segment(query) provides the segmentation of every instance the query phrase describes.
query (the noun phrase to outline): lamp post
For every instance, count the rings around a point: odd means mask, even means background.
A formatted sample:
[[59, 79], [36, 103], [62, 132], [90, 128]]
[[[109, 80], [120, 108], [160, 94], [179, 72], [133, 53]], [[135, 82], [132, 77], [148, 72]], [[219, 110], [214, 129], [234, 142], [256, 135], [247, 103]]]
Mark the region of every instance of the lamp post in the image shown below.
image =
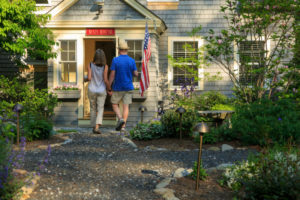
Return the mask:
[[44, 107], [45, 115], [45, 119], [47, 119], [47, 116], [48, 106], [46, 106]]
[[177, 112], [180, 114], [180, 140], [182, 140], [182, 116], [186, 111], [183, 107], [179, 107], [176, 111]]
[[13, 109], [14, 113], [15, 111], [17, 115], [17, 144], [19, 145], [20, 130], [19, 117], [20, 112], [22, 111], [23, 107], [22, 105], [17, 103], [14, 107]]
[[95, 6], [96, 4], [98, 8], [98, 13], [95, 15], [99, 15], [103, 12], [103, 8], [105, 0], [95, 0], [94, 2]]
[[201, 159], [202, 153], [202, 149], [203, 135], [204, 133], [208, 133], [209, 132], [209, 128], [206, 123], [202, 122], [198, 124], [197, 124], [195, 128], [195, 132], [196, 130], [199, 134], [200, 138], [199, 150], [198, 154], [197, 171], [196, 188], [197, 191], [199, 188], [200, 171]]
[[143, 123], [143, 115], [146, 110], [147, 112], [147, 108], [146, 107], [142, 105], [142, 106], [139, 107], [139, 111], [141, 112], [141, 123]]

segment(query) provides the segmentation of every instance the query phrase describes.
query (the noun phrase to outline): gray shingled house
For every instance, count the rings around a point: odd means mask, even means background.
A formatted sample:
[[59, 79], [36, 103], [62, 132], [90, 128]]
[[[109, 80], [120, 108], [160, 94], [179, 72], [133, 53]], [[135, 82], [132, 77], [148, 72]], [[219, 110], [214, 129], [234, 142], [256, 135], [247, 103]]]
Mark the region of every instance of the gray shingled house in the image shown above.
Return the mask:
[[[51, 14], [51, 21], [46, 25], [52, 30], [59, 45], [54, 48], [58, 55], [56, 59], [49, 59], [47, 63], [32, 64], [35, 68], [47, 73], [48, 89], [63, 85], [75, 85], [80, 89], [76, 91], [61, 91], [58, 96], [62, 102], [55, 110], [56, 114], [54, 119], [55, 125], [72, 126], [89, 126], [89, 103], [87, 95], [87, 83], [83, 81], [87, 72], [87, 68], [92, 59], [95, 49], [100, 48], [105, 50], [109, 66], [113, 57], [118, 56], [118, 39], [125, 39], [130, 47], [129, 55], [136, 60], [137, 67], [141, 69], [142, 50], [146, 21], [148, 25], [151, 39], [151, 56], [149, 69], [150, 79], [150, 87], [143, 98], [135, 91], [128, 124], [133, 125], [139, 122], [141, 113], [137, 109], [142, 105], [146, 106], [148, 111], [144, 113], [144, 120], [155, 118], [159, 102], [163, 100], [167, 92], [180, 87], [178, 79], [186, 76], [188, 72], [180, 70], [174, 70], [168, 61], [167, 55], [178, 56], [185, 56], [187, 52], [181, 46], [194, 40], [186, 34], [193, 28], [202, 25], [201, 35], [205, 36], [210, 28], [217, 32], [225, 28], [225, 22], [222, 15], [219, 11], [221, 6], [226, 0], [96, 0], [41, 0], [36, 3], [43, 8], [39, 13]], [[196, 89], [199, 92], [210, 90], [217, 90], [227, 95], [232, 93], [232, 84], [229, 78], [216, 66], [211, 66], [206, 69], [199, 69], [199, 76], [203, 77], [205, 72], [213, 74], [221, 71], [222, 80], [209, 82], [202, 79], [198, 82]], [[111, 108], [109, 98], [107, 98], [104, 115], [104, 124], [115, 124], [115, 116]], [[195, 41], [198, 47], [204, 44], [201, 37]], [[139, 79], [134, 79], [134, 85], [139, 86]]]

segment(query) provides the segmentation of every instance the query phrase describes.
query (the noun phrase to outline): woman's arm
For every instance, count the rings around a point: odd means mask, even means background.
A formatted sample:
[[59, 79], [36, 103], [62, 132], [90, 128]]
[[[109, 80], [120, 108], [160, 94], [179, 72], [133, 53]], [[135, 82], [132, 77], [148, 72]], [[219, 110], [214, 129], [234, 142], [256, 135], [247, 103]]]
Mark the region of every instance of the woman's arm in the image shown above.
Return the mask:
[[92, 76], [91, 69], [91, 63], [88, 67], [88, 81], [91, 81]]
[[110, 88], [110, 87], [108, 79], [108, 65], [105, 65], [103, 76], [104, 81], [107, 89], [108, 91]]

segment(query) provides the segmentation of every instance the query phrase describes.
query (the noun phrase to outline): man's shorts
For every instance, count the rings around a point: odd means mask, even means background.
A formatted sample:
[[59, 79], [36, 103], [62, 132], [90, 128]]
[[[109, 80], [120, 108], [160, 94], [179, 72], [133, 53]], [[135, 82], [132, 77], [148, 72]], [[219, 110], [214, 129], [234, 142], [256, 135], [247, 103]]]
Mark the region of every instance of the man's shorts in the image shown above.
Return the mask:
[[126, 104], [131, 104], [132, 102], [133, 90], [129, 91], [113, 91], [113, 93], [111, 97], [111, 103], [114, 104], [119, 104], [120, 101], [123, 100], [123, 103]]

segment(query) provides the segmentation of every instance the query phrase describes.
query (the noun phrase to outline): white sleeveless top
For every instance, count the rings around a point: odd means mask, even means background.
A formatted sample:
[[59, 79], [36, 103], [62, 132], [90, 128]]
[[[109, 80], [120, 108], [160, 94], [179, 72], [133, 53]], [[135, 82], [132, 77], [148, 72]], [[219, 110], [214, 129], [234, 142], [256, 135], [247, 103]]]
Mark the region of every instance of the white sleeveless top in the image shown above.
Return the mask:
[[103, 74], [104, 72], [105, 66], [99, 67], [94, 64], [95, 63], [90, 63], [91, 69], [91, 73], [92, 77], [88, 87], [89, 91], [95, 93], [106, 93], [106, 86], [103, 78]]

